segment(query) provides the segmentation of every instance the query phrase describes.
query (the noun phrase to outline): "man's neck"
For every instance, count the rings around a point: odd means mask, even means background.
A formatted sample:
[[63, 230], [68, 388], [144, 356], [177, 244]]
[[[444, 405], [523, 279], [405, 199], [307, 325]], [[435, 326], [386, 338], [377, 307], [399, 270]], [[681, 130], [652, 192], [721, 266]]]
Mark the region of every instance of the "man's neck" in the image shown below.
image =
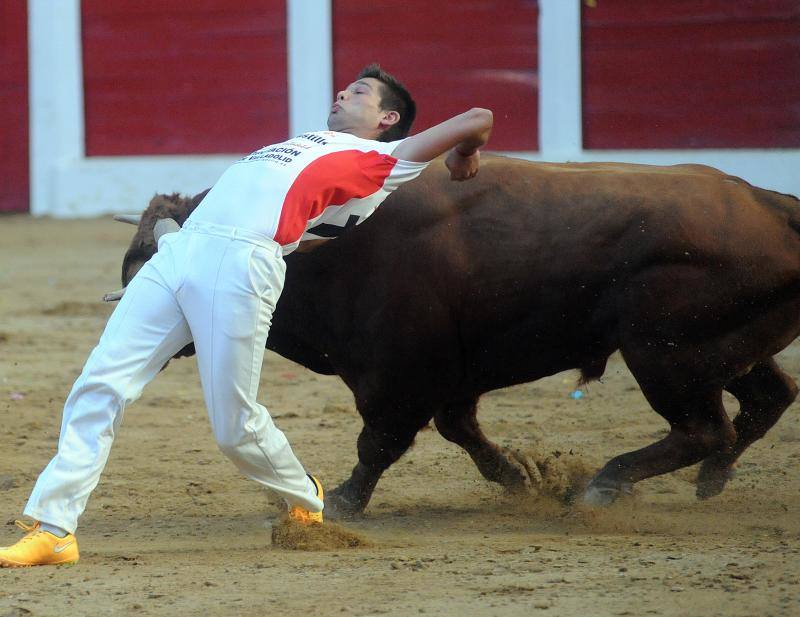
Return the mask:
[[[355, 129], [343, 129], [336, 131], [333, 131], [341, 133], [348, 134], [364, 139], [370, 140], [377, 141], [380, 134], [380, 131], [367, 131]], [[329, 128], [328, 130], [333, 130]]]

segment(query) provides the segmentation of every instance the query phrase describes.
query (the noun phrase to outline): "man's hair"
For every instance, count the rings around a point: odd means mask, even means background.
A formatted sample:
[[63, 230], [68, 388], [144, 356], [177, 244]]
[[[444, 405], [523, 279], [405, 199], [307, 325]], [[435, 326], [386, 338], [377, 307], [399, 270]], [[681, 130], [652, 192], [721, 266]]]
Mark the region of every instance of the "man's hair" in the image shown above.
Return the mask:
[[395, 141], [407, 137], [416, 115], [416, 104], [407, 90], [395, 77], [380, 68], [380, 64], [372, 63], [363, 69], [356, 79], [373, 78], [382, 83], [380, 106], [381, 110], [397, 111], [400, 117], [398, 122], [381, 133], [378, 138], [379, 141], [388, 142]]

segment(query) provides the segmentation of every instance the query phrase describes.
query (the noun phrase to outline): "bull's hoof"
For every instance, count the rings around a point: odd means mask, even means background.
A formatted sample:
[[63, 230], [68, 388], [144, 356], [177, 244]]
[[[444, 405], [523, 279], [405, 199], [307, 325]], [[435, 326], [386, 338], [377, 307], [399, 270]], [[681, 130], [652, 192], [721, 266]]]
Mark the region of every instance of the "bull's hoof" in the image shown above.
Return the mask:
[[355, 518], [362, 514], [365, 506], [360, 503], [360, 500], [355, 500], [347, 496], [341, 486], [326, 494], [324, 512], [325, 517], [334, 520], [343, 520]]
[[536, 464], [530, 457], [516, 450], [505, 448], [500, 448], [501, 460], [496, 471], [494, 480], [501, 484], [510, 492], [527, 494], [535, 491], [542, 483], [541, 473]]
[[735, 476], [735, 466], [722, 464], [712, 459], [708, 459], [701, 465], [696, 482], [696, 495], [698, 499], [708, 499], [721, 493], [729, 480]]
[[580, 499], [581, 504], [592, 507], [603, 507], [608, 506], [615, 502], [621, 495], [630, 495], [633, 491], [633, 485], [630, 483], [609, 484], [592, 481], [583, 492]]

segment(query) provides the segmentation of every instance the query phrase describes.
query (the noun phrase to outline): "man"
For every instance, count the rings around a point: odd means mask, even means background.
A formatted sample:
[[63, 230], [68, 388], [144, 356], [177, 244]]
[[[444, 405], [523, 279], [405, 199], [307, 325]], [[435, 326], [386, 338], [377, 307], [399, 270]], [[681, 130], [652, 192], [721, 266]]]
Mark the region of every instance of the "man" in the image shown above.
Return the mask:
[[453, 180], [468, 180], [479, 171], [479, 148], [487, 142], [493, 122], [490, 111], [476, 108], [406, 139], [415, 115], [415, 104], [402, 84], [373, 64], [336, 97], [328, 118], [328, 131], [308, 133], [252, 153], [229, 168], [178, 232], [161, 236], [157, 253], [134, 277], [65, 403], [58, 452], [38, 480], [23, 514], [39, 522], [30, 526], [17, 522], [28, 533], [12, 547], [0, 549], [0, 565], [8, 567], [73, 563], [79, 558], [75, 529], [89, 496], [99, 480], [126, 403], [133, 401], [173, 354], [194, 340], [205, 401], [217, 444], [245, 475], [278, 493], [287, 502], [290, 517], [302, 523], [322, 523], [323, 491], [319, 480], [307, 474], [265, 408], [256, 402], [260, 371], [272, 314], [282, 289], [285, 272], [283, 257], [304, 242], [330, 234], [313, 231], [319, 225], [346, 227], [365, 218], [398, 186], [418, 176], [430, 160], [450, 149], [446, 162]]

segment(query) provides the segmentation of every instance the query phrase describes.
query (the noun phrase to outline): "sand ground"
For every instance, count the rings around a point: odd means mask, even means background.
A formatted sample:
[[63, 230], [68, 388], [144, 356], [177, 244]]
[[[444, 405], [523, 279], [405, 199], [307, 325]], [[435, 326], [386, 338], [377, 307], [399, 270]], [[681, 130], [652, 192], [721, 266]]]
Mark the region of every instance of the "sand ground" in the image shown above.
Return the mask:
[[[128, 410], [104, 475], [80, 524], [81, 562], [74, 567], [0, 571], [0, 617], [23, 615], [525, 615], [800, 616], [800, 414], [794, 404], [768, 436], [745, 453], [737, 476], [722, 495], [705, 503], [694, 500], [694, 468], [641, 483], [633, 496], [604, 511], [583, 511], [546, 498], [512, 498], [482, 479], [466, 454], [431, 430], [423, 431], [408, 454], [385, 474], [363, 519], [347, 525], [373, 542], [372, 547], [314, 552], [290, 551], [270, 546], [270, 528], [278, 510], [273, 500], [236, 470], [215, 447], [206, 418], [193, 359], [173, 362]], [[107, 219], [63, 222], [4, 215], [0, 225], [0, 545], [19, 537], [14, 524], [38, 474], [55, 450], [63, 401], [112, 308], [100, 302], [102, 294], [118, 287], [121, 258], [134, 229]], [[650, 443], [665, 432], [666, 424], [651, 411], [620, 358], [613, 357], [603, 382], [591, 384], [582, 400], [570, 399], [576, 376], [570, 372], [484, 396], [479, 413], [487, 433], [501, 443], [525, 450], [560, 454], [560, 460], [596, 469], [612, 456]], [[337, 378], [318, 376], [270, 352], [264, 364], [261, 396], [306, 466], [332, 488], [347, 476], [356, 459], [355, 440], [361, 424], [347, 389]], [[800, 344], [794, 344], [778, 358], [790, 374], [800, 378]]]

